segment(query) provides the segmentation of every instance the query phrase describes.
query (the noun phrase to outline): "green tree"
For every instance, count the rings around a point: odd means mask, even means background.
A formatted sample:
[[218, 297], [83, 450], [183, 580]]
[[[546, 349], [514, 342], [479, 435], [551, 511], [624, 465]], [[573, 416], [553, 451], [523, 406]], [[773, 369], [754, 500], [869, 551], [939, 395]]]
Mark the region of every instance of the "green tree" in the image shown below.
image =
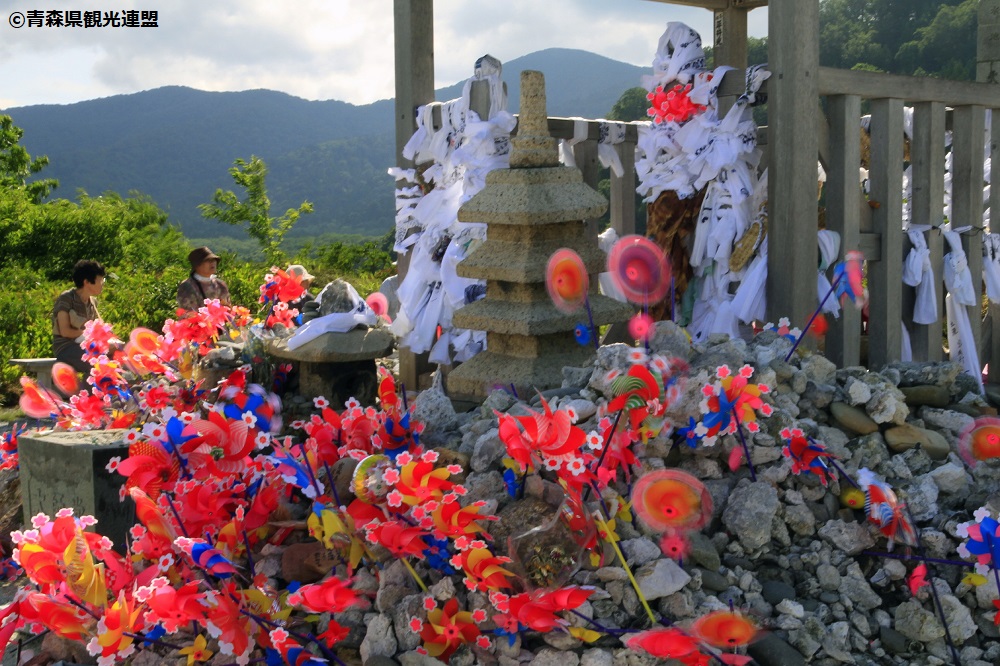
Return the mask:
[[647, 120], [648, 116], [647, 111], [650, 107], [650, 103], [647, 98], [647, 91], [641, 87], [634, 87], [626, 90], [615, 103], [607, 117], [609, 120], [622, 121], [626, 122], [640, 120]]
[[0, 186], [4, 189], [20, 189], [26, 192], [33, 203], [40, 203], [59, 183], [54, 179], [43, 179], [28, 183], [28, 178], [40, 171], [48, 164], [48, 157], [42, 156], [33, 159], [28, 152], [19, 142], [23, 135], [23, 130], [15, 125], [9, 115], [0, 115]]
[[252, 155], [249, 163], [239, 157], [229, 171], [236, 184], [245, 190], [245, 198], [241, 200], [234, 192], [217, 189], [211, 203], [198, 206], [203, 216], [236, 226], [246, 224], [247, 234], [259, 244], [268, 262], [276, 265], [284, 262], [284, 254], [281, 248], [282, 241], [298, 220], [301, 215], [313, 212], [312, 204], [306, 200], [296, 209], [290, 208], [280, 217], [270, 217], [271, 204], [266, 188], [267, 167], [263, 160]]

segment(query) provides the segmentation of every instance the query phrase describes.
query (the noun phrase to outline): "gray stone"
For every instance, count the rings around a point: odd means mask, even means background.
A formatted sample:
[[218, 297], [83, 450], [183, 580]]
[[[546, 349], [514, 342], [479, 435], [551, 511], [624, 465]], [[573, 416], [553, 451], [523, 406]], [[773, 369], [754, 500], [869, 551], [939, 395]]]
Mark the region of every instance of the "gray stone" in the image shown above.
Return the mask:
[[397, 642], [392, 621], [387, 615], [379, 614], [374, 616], [367, 623], [367, 632], [359, 650], [362, 660], [366, 661], [373, 656], [391, 657], [397, 653]]
[[944, 629], [935, 614], [925, 609], [916, 599], [911, 599], [904, 602], [897, 607], [894, 614], [894, 627], [897, 631], [908, 639], [924, 643], [944, 637]]
[[854, 555], [875, 545], [874, 540], [868, 530], [864, 525], [854, 522], [845, 522], [838, 519], [829, 521], [820, 528], [818, 532], [820, 537], [837, 548], [849, 555]]
[[866, 383], [854, 378], [850, 378], [845, 386], [845, 390], [850, 405], [855, 406], [866, 404], [872, 397], [871, 387]]
[[944, 432], [949, 442], [953, 442], [962, 431], [974, 422], [974, 417], [947, 409], [938, 409], [930, 407], [921, 407], [918, 412], [919, 416], [928, 426]]
[[806, 660], [801, 653], [774, 633], [765, 633], [761, 638], [750, 645], [747, 650], [749, 655], [761, 666], [805, 666]]
[[837, 567], [823, 563], [818, 566], [816, 570], [816, 577], [819, 584], [824, 590], [832, 591], [839, 588], [841, 580], [841, 576]]
[[857, 562], [852, 561], [848, 566], [845, 573], [842, 577], [840, 586], [838, 590], [841, 596], [852, 601], [856, 607], [868, 611], [882, 606], [882, 598], [875, 593], [865, 579]]
[[796, 598], [795, 588], [788, 584], [777, 580], [763, 581], [761, 594], [766, 601], [772, 605], [776, 605], [784, 600]]
[[426, 654], [414, 651], [410, 651], [397, 656], [398, 660], [402, 666], [441, 666], [441, 661]]
[[800, 366], [808, 379], [819, 384], [830, 384], [834, 382], [836, 374], [836, 365], [825, 357], [819, 354], [812, 354], [802, 360]]
[[844, 621], [835, 622], [831, 625], [823, 641], [822, 646], [828, 656], [842, 663], [854, 663], [854, 659], [851, 653], [851, 646], [849, 641], [850, 627], [848, 622]]
[[939, 594], [940, 603], [946, 619], [948, 630], [953, 641], [960, 645], [976, 634], [977, 626], [972, 616], [970, 609], [957, 598], [949, 594]]
[[685, 330], [671, 320], [655, 322], [653, 333], [649, 341], [650, 351], [668, 358], [676, 358], [686, 362], [690, 360], [693, 353], [689, 337]]
[[816, 616], [811, 616], [806, 618], [800, 629], [789, 632], [789, 639], [792, 645], [809, 660], [821, 649], [826, 634], [826, 630], [822, 622]]
[[582, 423], [597, 413], [597, 407], [592, 401], [580, 398], [564, 401], [559, 401], [559, 410], [571, 410], [576, 416], [575, 423]]
[[769, 542], [771, 537], [771, 523], [779, 508], [778, 492], [771, 485], [761, 482], [754, 483], [744, 480], [733, 490], [722, 516], [723, 522], [729, 530], [735, 533], [743, 546], [752, 550], [760, 548]]
[[483, 472], [489, 469], [503, 458], [506, 453], [506, 445], [499, 439], [498, 429], [492, 429], [477, 439], [470, 461], [470, 465], [473, 471], [479, 472]]
[[623, 540], [618, 543], [629, 564], [633, 567], [640, 566], [657, 559], [662, 556], [662, 552], [658, 544], [649, 539], [644, 537], [635, 539]]
[[580, 662], [579, 656], [572, 652], [567, 652], [563, 650], [557, 650], [549, 648], [544, 648], [537, 652], [531, 662], [535, 666], [578, 666]]
[[809, 536], [815, 533], [816, 518], [811, 510], [803, 504], [786, 506], [785, 513], [785, 521], [788, 527], [799, 536]]
[[946, 407], [950, 402], [950, 395], [947, 389], [941, 386], [927, 385], [907, 387], [901, 387], [900, 390], [903, 394], [907, 404], [914, 407], [925, 406], [940, 408]]
[[905, 402], [904, 396], [896, 387], [889, 384], [884, 384], [879, 388], [873, 391], [872, 397], [865, 406], [867, 412], [875, 422], [881, 424], [886, 423], [903, 424], [909, 414], [909, 409]]
[[386, 296], [388, 306], [386, 314], [394, 320], [399, 311], [400, 303], [397, 292], [399, 280], [399, 275], [393, 275], [383, 280], [379, 288], [379, 292]]
[[924, 476], [919, 480], [907, 485], [905, 499], [907, 509], [915, 521], [927, 521], [938, 513], [937, 499], [939, 491], [937, 486], [931, 478]]
[[441, 387], [440, 373], [437, 373], [432, 387], [420, 393], [416, 398], [413, 414], [413, 418], [416, 422], [424, 424], [424, 429], [420, 436], [421, 443], [432, 446], [444, 445], [448, 443], [450, 435], [456, 434], [458, 423], [457, 416], [451, 401]]
[[381, 358], [389, 355], [395, 344], [395, 338], [387, 328], [381, 327], [357, 328], [344, 333], [326, 333], [292, 350], [287, 347], [288, 338], [276, 338], [268, 341], [267, 350], [270, 355], [279, 358], [311, 363], [341, 363]]
[[884, 648], [891, 654], [903, 654], [908, 652], [908, 639], [900, 632], [888, 626], [881, 626], [879, 630], [879, 638]]
[[801, 604], [790, 599], [785, 599], [775, 605], [775, 610], [780, 613], [792, 616], [798, 619], [802, 619], [805, 614], [804, 608]]
[[969, 485], [969, 477], [964, 467], [951, 461], [931, 471], [929, 475], [937, 485], [941, 492], [947, 494], [954, 494], [961, 493], [967, 490]]
[[873, 433], [878, 431], [878, 425], [865, 411], [841, 402], [833, 402], [830, 406], [830, 413], [837, 422], [846, 429], [859, 434], [866, 434]]
[[423, 606], [424, 594], [414, 594], [404, 598], [392, 608], [391, 612], [397, 645], [397, 651], [402, 652], [416, 649], [422, 642], [419, 633], [412, 631], [409, 625], [410, 620], [415, 617], [421, 617], [424, 612]]
[[599, 648], [593, 648], [585, 651], [580, 658], [580, 666], [612, 666], [614, 661], [611, 651]]
[[927, 433], [931, 432], [908, 423], [888, 428], [884, 433], [884, 437], [887, 447], [895, 453], [901, 453], [919, 445], [924, 447], [928, 441]]
[[635, 578], [644, 597], [650, 601], [668, 596], [684, 588], [692, 578], [672, 559], [664, 558], [655, 562], [644, 565], [635, 572]]

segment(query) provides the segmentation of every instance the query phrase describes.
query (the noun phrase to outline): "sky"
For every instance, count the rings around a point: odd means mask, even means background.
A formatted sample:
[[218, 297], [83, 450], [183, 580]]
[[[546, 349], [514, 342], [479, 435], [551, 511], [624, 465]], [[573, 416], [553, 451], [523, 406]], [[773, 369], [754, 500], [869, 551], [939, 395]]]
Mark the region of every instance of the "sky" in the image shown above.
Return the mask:
[[[276, 90], [310, 100], [338, 99], [360, 105], [394, 96], [393, 0], [297, 0], [285, 3], [272, 0], [41, 0], [0, 0], [0, 109], [40, 104], [64, 104], [178, 84], [207, 91]], [[700, 32], [706, 45], [712, 42], [712, 14], [707, 10], [640, 0], [435, 0], [434, 9], [436, 89], [471, 77], [475, 60], [486, 52], [504, 61], [550, 47], [585, 49], [624, 62], [648, 67], [668, 21], [683, 21]], [[157, 12], [157, 27], [33, 27], [18, 21], [52, 9], [91, 11], [152, 10]], [[748, 26], [751, 37], [767, 34], [767, 8], [751, 11]]]

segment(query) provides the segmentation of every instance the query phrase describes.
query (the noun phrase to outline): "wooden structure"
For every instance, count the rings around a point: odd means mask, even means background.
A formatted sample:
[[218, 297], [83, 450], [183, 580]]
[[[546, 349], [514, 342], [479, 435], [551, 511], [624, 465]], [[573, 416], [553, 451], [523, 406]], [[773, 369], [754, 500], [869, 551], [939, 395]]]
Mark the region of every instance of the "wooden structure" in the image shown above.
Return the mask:
[[[962, 237], [976, 291], [981, 293], [983, 146], [986, 109], [1000, 109], [1000, 85], [840, 70], [819, 66], [819, 0], [651, 0], [672, 4], [700, 7], [714, 11], [717, 64], [746, 67], [747, 13], [768, 4], [769, 68], [773, 74], [767, 83], [769, 127], [760, 129], [760, 143], [766, 144], [766, 164], [769, 170], [769, 260], [767, 300], [769, 318], [789, 317], [793, 322], [805, 322], [816, 307], [817, 223], [816, 180], [818, 158], [826, 170], [826, 225], [840, 234], [842, 252], [860, 248], [868, 261], [870, 304], [868, 365], [876, 368], [901, 356], [901, 320], [910, 332], [914, 360], [940, 360], [942, 324], [916, 325], [909, 321], [915, 291], [901, 282], [902, 261], [910, 247], [902, 231], [903, 105], [915, 107], [910, 153], [913, 172], [912, 223], [939, 226], [943, 220], [945, 128], [953, 130], [953, 208], [951, 218], [955, 227], [974, 227]], [[629, 126], [625, 142], [617, 147], [626, 173], [612, 178], [611, 219], [618, 233], [634, 233], [634, 128]], [[857, 365], [860, 359], [860, 313], [848, 307], [830, 326], [825, 354], [840, 366]], [[998, 330], [981, 336], [981, 312], [970, 305], [969, 312], [977, 340], [987, 340], [991, 349], [980, 348], [980, 362], [997, 359], [990, 367], [990, 381], [1000, 383], [1000, 312], [990, 320]], [[870, 207], [859, 188], [861, 101], [871, 103]], [[598, 123], [592, 122], [588, 141], [574, 146], [586, 182], [596, 186]], [[944, 320], [942, 272], [943, 239], [935, 229], [927, 235]], [[718, 92], [722, 109], [743, 91], [742, 71], [728, 74]], [[572, 138], [572, 120], [549, 118], [550, 131], [558, 138]], [[396, 0], [398, 18], [400, 5], [430, 11], [431, 0]], [[989, 58], [981, 57], [982, 81], [995, 70]], [[996, 140], [991, 145], [992, 164], [1000, 170], [1000, 151]], [[1000, 211], [1000, 188], [992, 188], [990, 206]], [[1000, 137], [1000, 114], [992, 114], [992, 136]], [[408, 109], [398, 105], [397, 122], [404, 123]], [[400, 38], [397, 23], [397, 47], [413, 43], [412, 38]]]

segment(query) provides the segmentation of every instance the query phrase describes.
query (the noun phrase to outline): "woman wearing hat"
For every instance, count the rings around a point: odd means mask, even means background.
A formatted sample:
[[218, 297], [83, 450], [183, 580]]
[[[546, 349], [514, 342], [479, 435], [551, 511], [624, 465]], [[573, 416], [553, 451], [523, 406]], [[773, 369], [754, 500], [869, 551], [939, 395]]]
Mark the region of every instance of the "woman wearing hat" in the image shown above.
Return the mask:
[[192, 268], [189, 278], [180, 283], [177, 290], [177, 299], [178, 307], [185, 310], [196, 310], [201, 307], [206, 299], [218, 299], [223, 305], [230, 306], [230, 296], [227, 284], [215, 275], [219, 257], [207, 247], [193, 249], [187, 257]]

